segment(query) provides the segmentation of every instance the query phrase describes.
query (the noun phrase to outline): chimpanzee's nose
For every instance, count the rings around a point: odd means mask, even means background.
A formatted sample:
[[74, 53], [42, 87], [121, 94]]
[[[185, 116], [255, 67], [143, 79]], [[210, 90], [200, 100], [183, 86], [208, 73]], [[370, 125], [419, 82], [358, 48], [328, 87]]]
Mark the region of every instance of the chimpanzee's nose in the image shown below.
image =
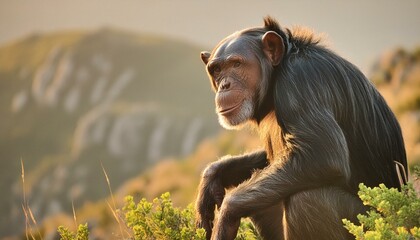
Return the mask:
[[226, 80], [222, 81], [222, 82], [220, 86], [220, 90], [228, 90], [230, 87], [230, 81]]

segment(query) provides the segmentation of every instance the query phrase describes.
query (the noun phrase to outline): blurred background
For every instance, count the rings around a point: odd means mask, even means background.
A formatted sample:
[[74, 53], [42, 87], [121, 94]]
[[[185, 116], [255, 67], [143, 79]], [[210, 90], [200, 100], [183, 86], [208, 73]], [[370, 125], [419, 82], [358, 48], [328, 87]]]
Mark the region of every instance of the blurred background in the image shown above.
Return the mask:
[[39, 0], [35, 2], [20, 0], [0, 0], [0, 239], [21, 239], [24, 235], [26, 218], [21, 206], [27, 202], [45, 239], [54, 239], [57, 225], [73, 225], [73, 205], [79, 222], [90, 222], [91, 236], [103, 239], [112, 238], [115, 222], [107, 204], [110, 196], [104, 170], [107, 174], [117, 205], [122, 206], [124, 196], [131, 194], [137, 199], [145, 197], [149, 200], [170, 190], [175, 205], [184, 206], [193, 201], [200, 174], [206, 164], [226, 154], [236, 154], [249, 151], [261, 145], [257, 137], [247, 131], [227, 132], [219, 127], [214, 112], [213, 95], [198, 53], [203, 50], [210, 50], [221, 39], [237, 30], [262, 24], [262, 18], [267, 15], [277, 18], [283, 26], [303, 25], [323, 34], [329, 47], [359, 67], [378, 87], [397, 115], [403, 128], [410, 165], [420, 164], [420, 1], [414, 0], [397, 1], [387, 0], [357, 1], [239, 1], [154, 1], [132, 0], [119, 1], [79, 0], [67, 1]]

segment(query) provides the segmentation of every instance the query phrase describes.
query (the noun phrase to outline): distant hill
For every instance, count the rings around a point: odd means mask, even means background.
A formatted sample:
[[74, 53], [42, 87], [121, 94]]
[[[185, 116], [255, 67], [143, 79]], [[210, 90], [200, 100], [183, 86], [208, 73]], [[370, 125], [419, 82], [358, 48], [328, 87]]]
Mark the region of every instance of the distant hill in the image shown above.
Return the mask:
[[398, 48], [387, 51], [379, 58], [372, 68], [371, 74], [371, 78], [396, 114], [402, 127], [408, 158], [411, 165], [420, 165], [420, 46], [413, 50], [407, 50], [402, 48]]
[[107, 170], [115, 188], [131, 177], [136, 175], [159, 160], [172, 156], [181, 157], [190, 154], [199, 142], [219, 129], [214, 113], [212, 93], [199, 56], [200, 47], [157, 36], [137, 34], [111, 29], [102, 29], [94, 32], [66, 32], [46, 34], [35, 34], [0, 48], [0, 190], [2, 194], [0, 201], [0, 237], [20, 230], [24, 227], [21, 208], [22, 196], [20, 161], [23, 160], [25, 167], [25, 184], [30, 205], [38, 220], [42, 220], [44, 216], [64, 211], [70, 211], [72, 200], [78, 208], [88, 201], [93, 201], [108, 195], [101, 167], [101, 162]]

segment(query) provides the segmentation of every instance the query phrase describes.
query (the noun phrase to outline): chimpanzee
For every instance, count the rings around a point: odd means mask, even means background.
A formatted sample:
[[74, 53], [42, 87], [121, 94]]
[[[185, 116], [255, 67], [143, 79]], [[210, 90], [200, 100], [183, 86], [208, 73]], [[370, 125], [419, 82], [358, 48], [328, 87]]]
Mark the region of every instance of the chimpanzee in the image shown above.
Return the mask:
[[[321, 44], [319, 38], [309, 31], [302, 28], [287, 29], [281, 27], [275, 19], [266, 16], [263, 27], [251, 28], [234, 33], [220, 42], [211, 53], [202, 51], [201, 58], [205, 64], [215, 96], [216, 111], [221, 125], [228, 129], [237, 129], [245, 124], [255, 126], [265, 145], [263, 150], [240, 156], [227, 156], [209, 165], [203, 172], [196, 204], [197, 212], [197, 225], [206, 229], [208, 239], [234, 240], [242, 217], [250, 217], [261, 236], [266, 239], [352, 239], [342, 224], [343, 217], [356, 222], [356, 215], [367, 210], [357, 196], [359, 182], [373, 187], [383, 182], [387, 187], [400, 187], [395, 162], [399, 163], [406, 171], [407, 165], [404, 144], [399, 124], [383, 98], [375, 88], [356, 67]], [[215, 221], [215, 207], [219, 208], [219, 214]]]

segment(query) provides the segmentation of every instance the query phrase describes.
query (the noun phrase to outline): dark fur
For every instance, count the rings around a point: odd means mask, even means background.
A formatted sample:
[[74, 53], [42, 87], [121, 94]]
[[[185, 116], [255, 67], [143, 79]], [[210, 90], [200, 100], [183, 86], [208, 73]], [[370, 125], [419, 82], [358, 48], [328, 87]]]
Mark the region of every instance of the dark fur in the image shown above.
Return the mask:
[[[318, 43], [319, 39], [312, 34], [300, 30], [283, 30], [274, 19], [267, 17], [263, 28], [253, 28], [242, 31], [238, 36], [248, 38], [247, 47], [252, 48], [260, 62], [267, 91], [259, 103], [253, 119], [265, 144], [265, 150], [247, 155], [225, 158], [210, 165], [203, 174], [197, 201], [197, 224], [207, 230], [207, 238], [222, 239], [234, 239], [241, 217], [250, 217], [265, 239], [352, 239], [342, 226], [341, 219], [346, 218], [356, 221], [356, 215], [365, 209], [356, 195], [359, 183], [364, 183], [369, 186], [376, 186], [382, 182], [389, 187], [400, 187], [395, 168], [394, 161], [398, 161], [407, 168], [405, 149], [399, 124], [382, 97], [374, 87], [355, 66]], [[283, 39], [286, 52], [280, 65], [273, 68], [268, 64], [261, 47], [261, 36], [268, 31], [276, 31]], [[220, 206], [220, 215], [213, 229], [213, 224], [215, 205]], [[233, 188], [231, 192], [225, 196], [225, 188]]]

